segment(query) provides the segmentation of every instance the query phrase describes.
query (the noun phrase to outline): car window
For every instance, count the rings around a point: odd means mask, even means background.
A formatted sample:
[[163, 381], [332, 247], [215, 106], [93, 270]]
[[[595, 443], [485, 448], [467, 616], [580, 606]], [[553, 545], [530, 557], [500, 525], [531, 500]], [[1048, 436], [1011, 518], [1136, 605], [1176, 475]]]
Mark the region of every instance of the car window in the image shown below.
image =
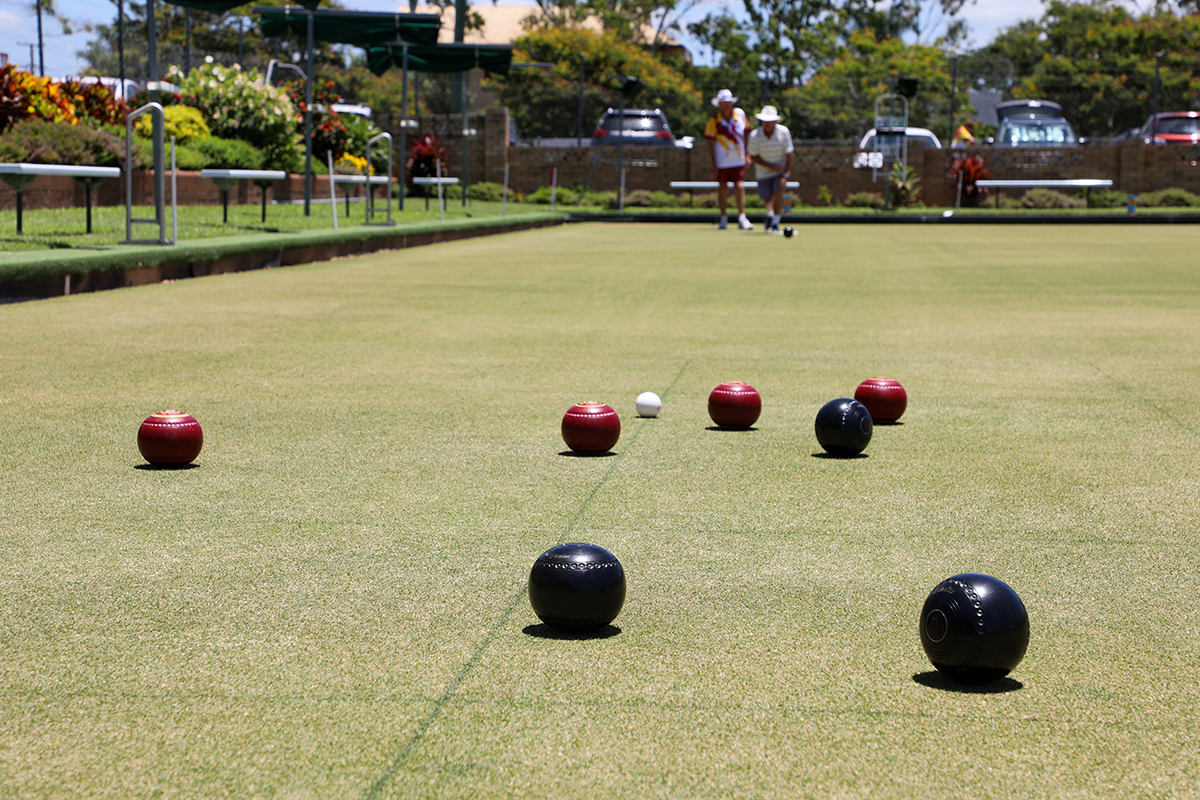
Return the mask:
[[1167, 134], [1182, 134], [1184, 135], [1200, 133], [1200, 118], [1188, 118], [1167, 118], [1159, 120], [1156, 129], [1156, 133]]
[[[932, 137], [925, 135], [908, 135], [909, 148], [919, 145], [929, 149], [938, 147]], [[865, 144], [859, 149], [868, 150], [872, 150], [876, 149], [876, 137], [872, 135], [867, 138]]]
[[1026, 124], [1006, 122], [1002, 125], [996, 140], [1003, 144], [1011, 146], [1026, 145], [1054, 145], [1075, 144], [1075, 139], [1073, 131], [1067, 123]]
[[662, 118], [653, 116], [633, 115], [626, 115], [623, 126], [620, 124], [620, 115], [614, 114], [605, 117], [600, 126], [603, 130], [615, 132], [619, 130], [657, 132], [665, 129]]

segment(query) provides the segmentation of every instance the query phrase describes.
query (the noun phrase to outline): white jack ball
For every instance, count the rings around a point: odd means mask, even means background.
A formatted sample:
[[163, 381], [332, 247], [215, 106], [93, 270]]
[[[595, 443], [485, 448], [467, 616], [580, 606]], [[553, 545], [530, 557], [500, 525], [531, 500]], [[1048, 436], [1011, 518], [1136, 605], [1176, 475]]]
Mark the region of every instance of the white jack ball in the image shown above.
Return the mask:
[[643, 417], [657, 417], [662, 408], [662, 400], [658, 395], [652, 392], [644, 392], [636, 398], [635, 404], [638, 414]]

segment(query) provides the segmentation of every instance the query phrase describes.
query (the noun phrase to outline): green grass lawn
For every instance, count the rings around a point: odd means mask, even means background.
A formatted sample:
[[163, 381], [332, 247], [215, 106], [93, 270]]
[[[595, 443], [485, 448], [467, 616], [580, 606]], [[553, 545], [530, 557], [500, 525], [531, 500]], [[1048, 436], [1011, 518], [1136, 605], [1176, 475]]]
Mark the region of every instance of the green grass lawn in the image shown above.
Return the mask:
[[[0, 795], [18, 797], [1070, 798], [1194, 796], [1200, 777], [1200, 471], [1200, 286], [1191, 227], [804, 227], [793, 240], [701, 226], [570, 225], [324, 263], [1, 306], [0, 563]], [[1030, 650], [1008, 680], [966, 692], [932, 674], [916, 632], [921, 602], [939, 580], [968, 570], [996, 575], [1021, 593], [1032, 619]], [[524, 594], [529, 567], [552, 544], [583, 540], [609, 547], [628, 571], [628, 600], [611, 636], [588, 639], [545, 638]], [[865, 459], [821, 459], [812, 428], [817, 408], [877, 374], [901, 379], [910, 397], [901, 425], [877, 427]], [[165, 407], [191, 411], [205, 427], [205, 447], [192, 470], [146, 470], [134, 441], [142, 418]], [[558, 423], [569, 405], [590, 398], [611, 403], [625, 426], [611, 458], [565, 456]], [[707, 392], [727, 379], [754, 383], [765, 400], [761, 421], [746, 433], [710, 429]], [[649, 389], [665, 399], [659, 419], [636, 418], [633, 399]]]
[[[16, 234], [16, 210], [0, 211], [0, 253], [50, 249], [107, 247], [124, 241], [127, 235], [124, 205], [93, 208], [93, 234], [86, 234], [86, 212], [84, 208], [44, 209], [25, 210], [23, 220], [24, 234]], [[181, 241], [266, 232], [270, 233], [332, 229], [333, 213], [328, 203], [310, 205], [310, 215], [306, 217], [302, 205], [268, 205], [266, 222], [262, 221], [262, 207], [255, 202], [244, 205], [229, 205], [227, 223], [220, 205], [179, 206], [178, 211], [178, 234]], [[446, 200], [443, 213], [446, 219], [539, 213], [548, 210], [546, 205], [492, 202], [471, 200], [463, 207], [461, 199]], [[439, 220], [437, 197], [432, 196], [426, 209], [425, 198], [406, 197], [404, 211], [400, 213], [393, 199], [393, 219], [397, 224]], [[337, 203], [339, 226], [360, 225], [365, 222], [365, 208], [361, 199], [351, 203], [348, 216], [344, 202]], [[133, 232], [134, 240], [158, 238], [156, 225], [136, 224]], [[139, 207], [132, 212], [135, 218], [154, 218], [153, 206]], [[375, 222], [387, 220], [383, 201], [377, 198]], [[172, 236], [171, 211], [169, 204], [166, 211], [166, 237]], [[251, 196], [259, 197], [255, 189]]]

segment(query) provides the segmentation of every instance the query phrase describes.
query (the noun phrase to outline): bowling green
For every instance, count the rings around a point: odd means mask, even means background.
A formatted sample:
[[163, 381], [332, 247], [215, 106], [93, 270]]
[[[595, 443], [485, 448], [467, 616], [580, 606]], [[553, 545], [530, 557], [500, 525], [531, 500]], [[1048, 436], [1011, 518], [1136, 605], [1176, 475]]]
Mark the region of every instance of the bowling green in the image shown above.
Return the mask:
[[[1163, 225], [803, 225], [792, 240], [698, 225], [579, 224], [301, 266], [0, 306], [0, 698], [0, 796], [50, 798], [1165, 798], [1194, 796], [1200, 781], [1200, 288], [1194, 227]], [[1022, 595], [1032, 623], [1028, 654], [1008, 678], [977, 690], [958, 687], [934, 673], [918, 642], [918, 611], [933, 585], [963, 571], [996, 575]], [[628, 601], [613, 627], [590, 639], [558, 639], [537, 624], [524, 591], [529, 568], [541, 552], [564, 541], [594, 541], [619, 556], [628, 575]], [[910, 400], [900, 425], [878, 426], [862, 459], [822, 458], [812, 427], [817, 409], [876, 375], [901, 380]], [[135, 446], [139, 422], [164, 408], [190, 412], [204, 425], [204, 449], [190, 470], [149, 470]], [[613, 456], [584, 458], [567, 455], [558, 426], [567, 407], [588, 399], [612, 404], [624, 425]], [[709, 390], [725, 381], [748, 381], [762, 394], [763, 415], [751, 431], [714, 431], [705, 411]], [[647, 390], [664, 398], [658, 419], [638, 419], [633, 400]]]

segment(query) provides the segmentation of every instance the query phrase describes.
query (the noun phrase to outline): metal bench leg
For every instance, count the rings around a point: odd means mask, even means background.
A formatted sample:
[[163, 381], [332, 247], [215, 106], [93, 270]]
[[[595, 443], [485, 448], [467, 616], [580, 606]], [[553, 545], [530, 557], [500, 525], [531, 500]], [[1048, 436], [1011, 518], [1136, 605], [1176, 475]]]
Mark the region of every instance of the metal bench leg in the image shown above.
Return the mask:
[[86, 210], [86, 231], [89, 235], [93, 232], [92, 217], [92, 191], [89, 186], [85, 186]]
[[223, 223], [227, 225], [228, 217], [228, 199], [229, 189], [222, 189], [223, 213]]
[[23, 234], [23, 190], [17, 192], [16, 211], [17, 209], [17, 234]]
[[267, 199], [267, 190], [266, 186], [260, 186], [261, 196], [261, 222], [265, 223], [266, 219]]

